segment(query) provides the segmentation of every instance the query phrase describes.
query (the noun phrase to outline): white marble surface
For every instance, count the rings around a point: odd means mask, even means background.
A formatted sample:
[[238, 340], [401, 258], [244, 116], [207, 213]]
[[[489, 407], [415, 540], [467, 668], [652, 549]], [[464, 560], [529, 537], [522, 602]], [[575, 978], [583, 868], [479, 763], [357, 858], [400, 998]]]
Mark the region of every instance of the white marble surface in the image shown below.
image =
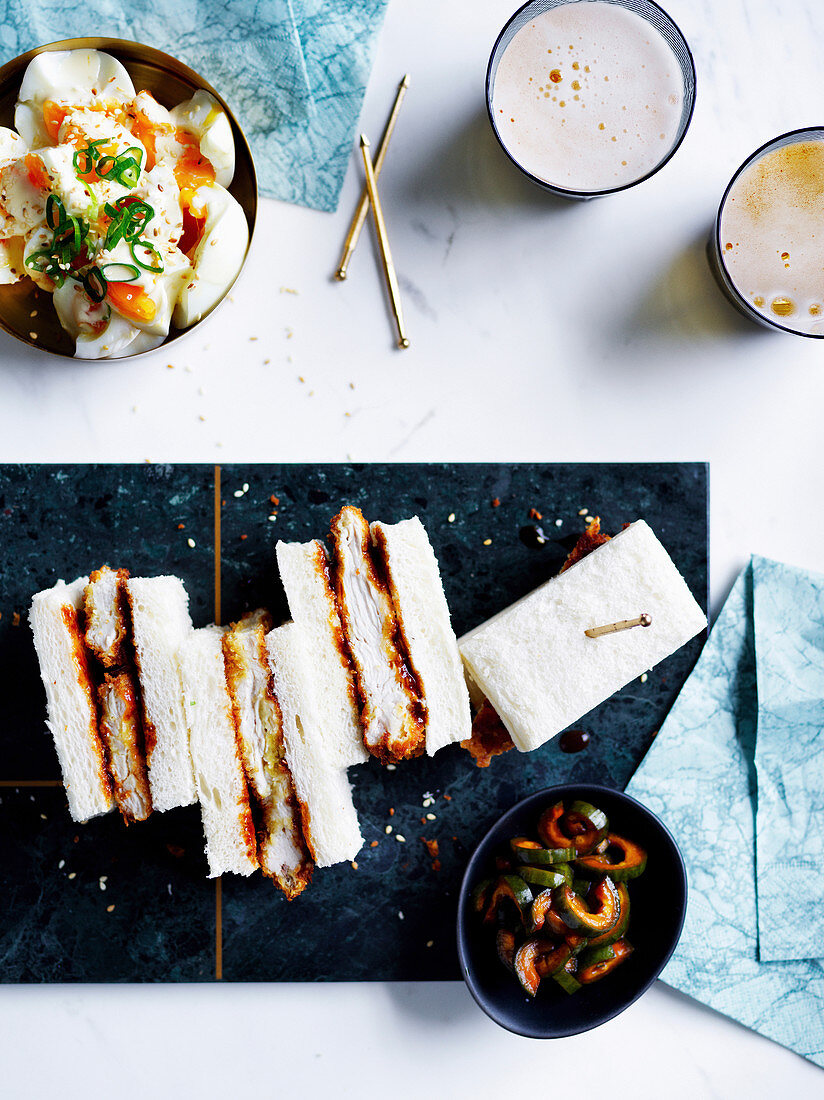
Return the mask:
[[[403, 71], [413, 77], [382, 187], [413, 347], [396, 352], [371, 242], [358, 251], [345, 286], [329, 280], [359, 184], [355, 156], [338, 215], [328, 216], [264, 201], [252, 258], [232, 298], [216, 317], [174, 347], [133, 364], [83, 365], [46, 359], [0, 335], [0, 461], [13, 460], [507, 460], [710, 460], [712, 488], [712, 605], [715, 612], [750, 551], [821, 570], [824, 539], [822, 435], [824, 368], [820, 343], [761, 331], [734, 314], [710, 279], [702, 248], [721, 193], [733, 170], [753, 148], [783, 130], [823, 122], [824, 94], [820, 64], [824, 8], [812, 0], [669, 0], [667, 6], [694, 48], [700, 81], [694, 123], [678, 155], [657, 177], [622, 196], [582, 205], [562, 205], [522, 180], [494, 143], [484, 113], [483, 80], [488, 52], [513, 0], [392, 0], [364, 110], [363, 127], [376, 139]], [[519, 1081], [575, 1087], [608, 1073], [611, 1095], [653, 1097], [824, 1095], [824, 1076], [816, 1067], [660, 985], [594, 1037], [545, 1044], [508, 1035], [485, 1019], [459, 984], [96, 988], [0, 988], [0, 1040], [5, 1094], [86, 1097], [106, 1088], [124, 1098], [147, 1093], [216, 1095], [246, 1088], [268, 1096], [291, 1089], [303, 1096], [499, 1095]]]

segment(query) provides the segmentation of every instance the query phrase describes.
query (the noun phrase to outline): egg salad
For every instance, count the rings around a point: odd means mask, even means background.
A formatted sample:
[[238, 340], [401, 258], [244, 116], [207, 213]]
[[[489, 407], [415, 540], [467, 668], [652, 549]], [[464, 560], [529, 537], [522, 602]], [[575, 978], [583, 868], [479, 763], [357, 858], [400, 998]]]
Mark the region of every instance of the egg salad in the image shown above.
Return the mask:
[[154, 349], [164, 341], [172, 324], [183, 330], [198, 321], [222, 299], [241, 270], [250, 237], [243, 210], [228, 190], [236, 163], [230, 122], [214, 97], [202, 90], [169, 111], [144, 90], [137, 93], [124, 66], [111, 55], [90, 49], [41, 53], [31, 61], [23, 77], [14, 116], [15, 130], [0, 127], [0, 283], [11, 284], [27, 276], [51, 294], [61, 326], [75, 340], [78, 359], [114, 358]]

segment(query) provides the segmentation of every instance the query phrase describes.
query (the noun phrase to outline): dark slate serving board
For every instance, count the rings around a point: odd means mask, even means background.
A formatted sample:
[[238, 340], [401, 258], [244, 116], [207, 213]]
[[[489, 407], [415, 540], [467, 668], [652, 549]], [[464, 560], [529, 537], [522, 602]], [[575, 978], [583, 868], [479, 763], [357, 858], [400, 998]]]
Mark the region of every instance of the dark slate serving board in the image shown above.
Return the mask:
[[[44, 724], [45, 704], [26, 616], [32, 594], [62, 578], [68, 581], [106, 562], [138, 574], [177, 573], [188, 587], [195, 626], [211, 621], [215, 607], [215, 549], [219, 548], [223, 622], [262, 602], [285, 617], [285, 602], [274, 567], [274, 541], [325, 537], [331, 517], [344, 502], [360, 505], [367, 517], [391, 522], [418, 513], [435, 548], [458, 635], [555, 574], [589, 514], [600, 514], [604, 529], [613, 532], [631, 520], [645, 517], [667, 548], [699, 601], [706, 608], [708, 471], [705, 463], [596, 465], [431, 464], [423, 465], [225, 465], [220, 471], [220, 534], [215, 521], [215, 467], [203, 465], [0, 466], [0, 966], [0, 978], [6, 982], [121, 981], [450, 979], [459, 977], [454, 945], [454, 907], [462, 870], [475, 843], [502, 811], [536, 788], [569, 780], [625, 786], [698, 655], [699, 638], [575, 724], [592, 734], [588, 748], [566, 756], [555, 741], [526, 756], [513, 750], [482, 771], [458, 745], [387, 771], [375, 762], [349, 770], [366, 845], [356, 862], [318, 871], [309, 890], [290, 904], [260, 875], [208, 880], [197, 807], [178, 809], [126, 829], [115, 813], [79, 826], [68, 815], [54, 749]], [[528, 547], [519, 535], [531, 507], [541, 511], [547, 543]], [[421, 839], [438, 841], [439, 870]]]

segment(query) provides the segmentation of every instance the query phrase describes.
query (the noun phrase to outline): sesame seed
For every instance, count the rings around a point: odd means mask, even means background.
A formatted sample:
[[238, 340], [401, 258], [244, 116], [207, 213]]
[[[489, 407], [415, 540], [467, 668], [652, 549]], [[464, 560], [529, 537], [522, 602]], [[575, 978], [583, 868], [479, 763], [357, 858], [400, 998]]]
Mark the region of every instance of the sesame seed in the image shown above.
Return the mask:
[[187, 543], [190, 548], [195, 548], [196, 544], [195, 540], [191, 538], [187, 538]]
[[484, 546], [489, 546], [492, 544], [492, 540], [488, 538], [482, 541]]
[[76, 872], [72, 872], [68, 874], [68, 880], [73, 880], [76, 876]]
[[38, 339], [38, 335], [37, 333], [32, 331], [33, 332], [29, 332], [29, 335], [30, 339], [34, 340]]
[[111, 913], [112, 912], [113, 912], [115, 908], [115, 904], [112, 904], [107, 907], [107, 912]]
[[244, 483], [242, 488], [244, 494], [248, 492], [250, 487], [248, 483]]
[[103, 880], [99, 882], [99, 887], [101, 891], [105, 891], [107, 887], [106, 888], [106, 884]]
[[58, 864], [58, 869], [62, 869], [65, 865], [65, 860], [61, 859]]
[[432, 821], [436, 820], [436, 816], [435, 814], [430, 812], [426, 814], [426, 819], [430, 821]]
[[391, 825], [386, 825], [385, 828], [385, 832], [387, 835], [392, 833], [393, 829]]
[[277, 515], [275, 514], [271, 514], [267, 517], [270, 522], [272, 522], [276, 521], [277, 517]]
[[47, 820], [47, 818], [46, 814], [42, 813], [40, 815], [41, 820]]
[[396, 834], [395, 838], [398, 842], [402, 843], [406, 843], [406, 839], [403, 835], [399, 834]]
[[455, 515], [454, 513], [450, 513], [447, 518], [448, 523], [453, 523], [455, 520]]
[[244, 494], [242, 490], [235, 490], [233, 494], [234, 498], [241, 498]]
[[590, 515], [586, 515], [585, 518], [585, 522], [588, 524], [594, 522], [594, 517]]
[[648, 675], [645, 671], [641, 676], [640, 678], [640, 682], [642, 683], [646, 683], [648, 679]]
[[398, 911], [398, 917], [401, 921], [402, 920], [404, 919], [404, 915], [402, 911]]
[[588, 510], [587, 508], [582, 508], [578, 510], [578, 515], [584, 516], [587, 514]]
[[351, 866], [353, 870], [357, 870], [358, 868], [358, 862], [356, 861], [351, 861]]
[[561, 527], [563, 523], [563, 520], [559, 518], [555, 520], [555, 526], [557, 527]]
[[434, 940], [430, 940], [426, 942], [426, 948], [431, 948], [434, 944]]
[[389, 771], [395, 771], [396, 769], [396, 765], [391, 763], [386, 765], [386, 770]]

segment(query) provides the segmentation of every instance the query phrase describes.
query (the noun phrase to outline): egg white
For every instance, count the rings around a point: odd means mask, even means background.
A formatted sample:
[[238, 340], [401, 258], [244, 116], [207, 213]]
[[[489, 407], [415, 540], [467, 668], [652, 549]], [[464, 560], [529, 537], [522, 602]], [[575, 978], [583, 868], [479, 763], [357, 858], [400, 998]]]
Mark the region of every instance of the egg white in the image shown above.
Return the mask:
[[191, 133], [197, 138], [202, 155], [207, 158], [215, 169], [217, 183], [223, 187], [228, 187], [233, 179], [235, 167], [235, 147], [229, 119], [215, 98], [209, 93], [202, 89], [195, 92], [191, 99], [175, 107], [170, 113], [176, 126]]
[[28, 151], [28, 147], [21, 137], [13, 130], [4, 127], [0, 127], [0, 167], [3, 167], [17, 159], [23, 158]]
[[243, 210], [231, 194], [218, 184], [201, 186], [193, 196], [192, 211], [200, 217], [205, 216], [205, 223], [201, 239], [191, 258], [193, 273], [181, 291], [174, 312], [174, 323], [181, 328], [187, 328], [211, 311], [225, 295], [238, 275], [243, 264], [249, 243], [248, 227]]
[[25, 160], [21, 158], [11, 162], [0, 168], [0, 239], [25, 234], [40, 224], [44, 220], [46, 195], [30, 181]]
[[16, 236], [6, 239], [0, 239], [0, 285], [11, 285], [20, 280], [26, 272], [24, 265], [24, 255], [25, 241], [22, 236]]
[[52, 144], [43, 122], [42, 105], [47, 99], [66, 104], [88, 105], [96, 98], [124, 103], [132, 99], [135, 93], [132, 81], [122, 64], [109, 54], [90, 49], [79, 49], [68, 51], [47, 51], [36, 56], [29, 64], [22, 80], [15, 112], [15, 128], [31, 149]]
[[[163, 272], [155, 273], [139, 269], [138, 277], [129, 281], [131, 285], [142, 288], [155, 304], [156, 309], [155, 316], [149, 321], [137, 321], [132, 318], [125, 318], [131, 324], [145, 332], [164, 337], [168, 334], [175, 305], [182, 287], [191, 278], [192, 270], [188, 258], [175, 247], [170, 245], [160, 251], [163, 264]], [[96, 262], [105, 273], [107, 264], [112, 263], [130, 264], [134, 266], [134, 260], [127, 242], [121, 240], [112, 250], [99, 252]], [[137, 254], [140, 259], [149, 258], [137, 248]], [[112, 305], [113, 312], [119, 311]]]

